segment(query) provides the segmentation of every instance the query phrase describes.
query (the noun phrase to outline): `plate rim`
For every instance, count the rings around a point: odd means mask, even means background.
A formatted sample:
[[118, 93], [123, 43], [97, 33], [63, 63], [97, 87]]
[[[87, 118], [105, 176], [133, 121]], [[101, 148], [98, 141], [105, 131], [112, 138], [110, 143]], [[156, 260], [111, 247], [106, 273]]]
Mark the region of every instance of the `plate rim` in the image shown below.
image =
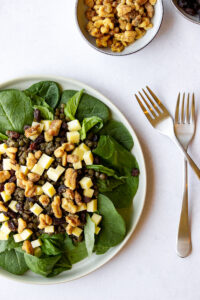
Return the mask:
[[135, 142], [136, 140], [139, 147], [143, 166], [143, 173], [144, 171], [143, 178], [144, 182], [143, 183], [143, 197], [141, 206], [141, 210], [139, 214], [136, 219], [135, 224], [131, 228], [129, 232], [125, 237], [123, 241], [118, 245], [118, 249], [111, 255], [102, 263], [92, 269], [81, 275], [74, 275], [74, 278], [56, 280], [56, 277], [47, 282], [33, 281], [26, 278], [25, 275], [19, 276], [15, 275], [5, 271], [5, 273], [0, 273], [0, 277], [4, 277], [9, 279], [15, 281], [28, 284], [39, 285], [48, 285], [59, 284], [69, 282], [86, 276], [103, 266], [115, 257], [123, 248], [131, 237], [137, 226], [141, 218], [144, 208], [146, 202], [147, 184], [147, 172], [145, 160], [143, 151], [139, 140], [132, 126], [126, 117], [114, 103], [108, 98], [103, 94], [94, 88], [88, 85], [83, 82], [69, 77], [52, 75], [31, 75], [27, 76], [22, 76], [14, 78], [10, 80], [0, 83], [0, 89], [4, 88], [9, 85], [14, 85], [23, 81], [48, 80], [56, 81], [61, 86], [60, 81], [64, 81], [67, 83], [69, 83], [83, 87], [85, 89], [93, 92], [93, 94], [97, 95], [96, 97], [100, 96], [100, 99], [105, 99], [109, 104], [112, 113], [112, 106], [119, 116], [125, 119], [126, 122], [131, 130], [131, 134]]

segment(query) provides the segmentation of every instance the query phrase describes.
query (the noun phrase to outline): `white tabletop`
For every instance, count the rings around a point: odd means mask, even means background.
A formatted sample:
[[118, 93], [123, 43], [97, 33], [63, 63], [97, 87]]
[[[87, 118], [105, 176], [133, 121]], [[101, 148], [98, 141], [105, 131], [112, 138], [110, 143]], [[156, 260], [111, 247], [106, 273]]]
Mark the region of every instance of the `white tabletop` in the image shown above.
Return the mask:
[[[140, 52], [126, 57], [112, 57], [101, 54], [89, 47], [79, 34], [74, 21], [74, 0], [0, 0], [0, 82], [24, 75], [43, 74], [59, 75], [74, 78], [84, 82], [99, 90], [113, 101], [129, 119], [141, 142], [146, 159], [148, 175], [148, 189], [145, 209], [138, 227], [125, 248], [109, 263], [95, 272], [81, 279], [65, 284], [50, 286], [31, 286], [1, 278], [0, 291], [1, 299], [13, 300], [36, 299], [76, 299], [86, 300], [118, 299], [163, 300], [174, 299], [179, 300], [200, 299], [200, 201], [199, 197], [200, 187], [195, 175], [189, 172], [190, 182], [190, 212], [191, 216], [193, 249], [192, 254], [184, 260], [176, 256], [175, 246], [178, 222], [181, 207], [182, 187], [183, 159], [171, 141], [160, 135], [150, 127], [141, 112], [133, 96], [134, 92], [149, 84], [166, 105], [170, 112], [174, 114], [176, 98], [179, 91], [186, 91], [195, 92], [199, 111], [200, 85], [200, 27], [189, 22], [176, 13], [169, 0], [164, 0], [165, 11], [163, 24], [157, 37], [150, 45]], [[190, 148], [190, 153], [200, 163], [199, 140], [200, 128], [197, 128], [196, 137]]]

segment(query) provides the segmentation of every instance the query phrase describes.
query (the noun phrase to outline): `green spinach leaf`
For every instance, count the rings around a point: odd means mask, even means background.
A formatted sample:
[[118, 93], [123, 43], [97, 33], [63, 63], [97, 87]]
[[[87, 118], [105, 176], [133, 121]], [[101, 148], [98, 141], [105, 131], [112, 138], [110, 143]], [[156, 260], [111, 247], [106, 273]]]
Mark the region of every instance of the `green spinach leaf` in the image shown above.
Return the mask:
[[21, 243], [15, 243], [15, 242], [12, 235], [11, 235], [8, 240], [1, 240], [0, 243], [0, 253], [5, 252], [3, 251], [9, 250], [20, 247], [23, 244]]
[[120, 122], [113, 120], [109, 120], [102, 129], [99, 133], [101, 135], [108, 135], [114, 138], [117, 142], [123, 146], [128, 150], [131, 150], [133, 146], [133, 139], [131, 135], [125, 126]]
[[[105, 124], [108, 120], [110, 116], [110, 112], [108, 107], [102, 102], [96, 98], [86, 93], [83, 93], [79, 104], [77, 109], [76, 116], [77, 119], [82, 122], [84, 118], [96, 116], [102, 119]], [[69, 100], [77, 91], [71, 90], [67, 90], [63, 91], [60, 103], [64, 103], [66, 104]]]
[[0, 132], [4, 134], [5, 134], [7, 130], [16, 131], [22, 133], [23, 133], [25, 124], [26, 125], [31, 125], [31, 124], [33, 120], [33, 110], [30, 98], [26, 96], [24, 92], [17, 90], [12, 89], [14, 90], [9, 90], [1, 91], [0, 94]]
[[75, 115], [81, 98], [83, 93], [83, 90], [80, 90], [80, 91], [74, 94], [67, 102], [65, 106], [64, 111], [65, 115], [71, 120], [74, 120], [75, 119]]
[[56, 276], [62, 272], [67, 270], [71, 269], [72, 266], [65, 254], [63, 254], [59, 260], [54, 266], [53, 269], [49, 275], [48, 273], [48, 277], [52, 277]]
[[60, 94], [61, 94], [59, 86], [56, 82], [50, 81], [42, 81], [37, 83], [36, 83], [29, 87], [26, 91], [30, 92], [30, 94], [35, 95], [36, 95], [43, 98], [47, 103], [50, 107], [54, 108], [57, 106], [60, 99]]
[[102, 254], [102, 250], [104, 254], [110, 247], [111, 247], [115, 246], [121, 242], [124, 238], [126, 233], [126, 229], [124, 220], [123, 219], [117, 211], [114, 206], [111, 200], [107, 197], [105, 195], [99, 194], [98, 199], [98, 210], [100, 215], [102, 215], [101, 228], [101, 232], [102, 233], [97, 236], [97, 240], [95, 244], [95, 249], [97, 254]]
[[64, 249], [67, 256], [71, 264], [74, 264], [82, 260], [88, 256], [87, 249], [85, 243], [85, 241], [78, 243], [77, 242], [77, 246], [76, 244], [75, 246], [70, 237], [66, 235], [66, 237], [64, 243]]
[[34, 105], [33, 108], [35, 109], [39, 109], [41, 114], [42, 118], [46, 120], [54, 120], [54, 115], [51, 109], [44, 106]]
[[91, 256], [93, 251], [95, 240], [95, 225], [93, 221], [91, 219], [88, 213], [86, 219], [86, 224], [84, 228], [84, 232], [85, 242], [88, 254], [88, 256]]
[[96, 132], [102, 128], [103, 126], [103, 120], [100, 118], [95, 116], [93, 117], [84, 118], [83, 122], [82, 123], [82, 127], [80, 133], [81, 140], [84, 140], [86, 137], [86, 133], [94, 127], [95, 131]]
[[112, 178], [112, 177], [105, 180], [102, 180], [98, 179], [97, 182], [98, 188], [100, 193], [110, 192], [117, 187], [125, 183], [125, 179], [120, 179]]
[[20, 275], [24, 274], [28, 269], [28, 267], [25, 261], [24, 257], [24, 253], [18, 252], [17, 250], [13, 249], [11, 250], [7, 250], [1, 253], [0, 254], [0, 266], [5, 270], [13, 274]]
[[57, 255], [62, 253], [63, 251], [63, 244], [65, 236], [64, 234], [53, 234], [55, 235], [42, 234], [40, 237], [41, 241], [42, 239], [42, 244], [41, 249], [42, 247], [42, 252], [46, 254], [47, 255]]
[[0, 134], [0, 140], [3, 141], [8, 139], [8, 136], [1, 133]]

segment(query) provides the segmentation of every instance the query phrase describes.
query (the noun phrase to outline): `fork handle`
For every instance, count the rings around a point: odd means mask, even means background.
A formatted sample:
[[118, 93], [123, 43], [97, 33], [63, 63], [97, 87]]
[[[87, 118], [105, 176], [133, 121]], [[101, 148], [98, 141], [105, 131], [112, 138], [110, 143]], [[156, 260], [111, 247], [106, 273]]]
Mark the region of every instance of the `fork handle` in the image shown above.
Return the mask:
[[180, 257], [184, 257], [188, 256], [191, 251], [192, 247], [191, 240], [191, 235], [189, 222], [188, 213], [188, 181], [187, 162], [188, 161], [184, 160], [184, 192], [183, 196], [181, 214], [179, 224], [177, 242], [177, 253]]

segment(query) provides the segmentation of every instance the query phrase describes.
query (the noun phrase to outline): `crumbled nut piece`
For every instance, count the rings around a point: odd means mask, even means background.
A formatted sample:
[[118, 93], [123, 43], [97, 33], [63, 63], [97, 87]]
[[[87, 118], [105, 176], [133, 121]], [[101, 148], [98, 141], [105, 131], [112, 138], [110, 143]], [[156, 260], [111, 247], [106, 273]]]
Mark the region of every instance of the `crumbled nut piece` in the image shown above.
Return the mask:
[[71, 188], [69, 189], [74, 190], [76, 187], [76, 181], [77, 175], [77, 171], [71, 168], [68, 168], [65, 173], [65, 183], [64, 181], [65, 186]]
[[8, 208], [4, 205], [2, 201], [0, 201], [0, 212], [7, 212], [8, 210]]
[[34, 186], [33, 182], [29, 181], [22, 181], [22, 184], [26, 185], [25, 186], [25, 197], [32, 197], [36, 195], [36, 186]]
[[68, 155], [67, 158], [67, 162], [70, 163], [75, 163], [79, 161], [79, 156], [74, 154], [70, 154], [72, 155]]
[[28, 173], [28, 179], [33, 182], [37, 182], [40, 178], [40, 175], [33, 173]]
[[148, 0], [136, 0], [136, 3], [141, 6], [145, 4]]
[[69, 189], [68, 188], [65, 192], [64, 194], [63, 192], [63, 197], [71, 200], [74, 200], [75, 194], [74, 196], [74, 191]]
[[6, 194], [11, 195], [14, 193], [15, 189], [16, 186], [14, 182], [8, 182], [10, 183], [6, 183], [4, 186], [4, 189], [6, 193]]
[[18, 221], [18, 233], [22, 233], [23, 231], [27, 226], [27, 225], [26, 221], [21, 218], [19, 218]]
[[147, 13], [148, 17], [151, 18], [153, 17], [154, 13], [154, 8], [148, 1], [145, 5], [145, 6]]
[[34, 155], [35, 155], [35, 157], [37, 160], [41, 157], [42, 153], [42, 152], [43, 151], [40, 150], [36, 151]]
[[151, 5], [155, 5], [157, 1], [158, 0], [149, 0], [149, 1]]
[[53, 201], [51, 205], [52, 207], [53, 212], [56, 218], [61, 218], [62, 216], [62, 211], [60, 207], [61, 203], [60, 197], [59, 196], [55, 196]]
[[64, 168], [67, 164], [67, 154], [65, 151], [62, 157], [62, 166], [64, 166]]
[[114, 52], [119, 52], [123, 51], [124, 47], [124, 46], [121, 42], [116, 40], [115, 38], [113, 41], [113, 44], [111, 46], [111, 50]]
[[80, 206], [82, 203], [82, 198], [80, 194], [76, 191], [75, 192], [75, 201], [78, 206]]
[[37, 162], [37, 160], [34, 155], [33, 153], [29, 153], [27, 159], [27, 166], [29, 170], [31, 170]]
[[85, 0], [85, 4], [89, 7], [92, 8], [94, 5], [94, 0]]
[[66, 216], [66, 219], [65, 217], [67, 224], [68, 222], [71, 226], [75, 227], [80, 225], [81, 223], [79, 219], [79, 216], [77, 215], [68, 214], [70, 215]]
[[74, 227], [69, 224], [66, 226], [66, 231], [68, 235], [72, 235], [72, 232]]
[[20, 169], [20, 165], [18, 164], [17, 164], [16, 160], [11, 160], [10, 162], [10, 166], [12, 170], [17, 171]]
[[77, 206], [75, 205], [73, 201], [65, 198], [62, 198], [62, 208], [66, 211], [70, 213], [75, 214], [77, 210]]
[[6, 154], [11, 160], [15, 160], [17, 151], [18, 151], [18, 149], [14, 147], [10, 147], [6, 149]]
[[39, 221], [40, 223], [38, 227], [39, 229], [43, 229], [48, 226], [52, 224], [52, 218], [48, 215], [40, 214], [39, 217]]
[[50, 129], [46, 132], [51, 136], [57, 136], [59, 132], [62, 122], [61, 120], [53, 120], [50, 125], [49, 128]]
[[27, 176], [22, 172], [18, 170], [18, 172], [17, 170], [15, 174], [17, 179], [23, 180], [27, 180]]
[[9, 179], [11, 175], [10, 175], [9, 171], [0, 171], [0, 183], [2, 183]]
[[26, 240], [23, 242], [22, 249], [23, 250], [28, 254], [29, 254], [33, 255], [34, 251], [34, 250], [30, 241], [28, 240]]
[[65, 147], [61, 146], [57, 148], [54, 152], [55, 157], [59, 158], [63, 156], [65, 152], [64, 149], [64, 148]]
[[119, 4], [117, 7], [118, 16], [121, 17], [122, 17], [128, 13], [131, 12], [132, 8], [131, 7], [127, 5]]
[[125, 31], [127, 32], [116, 34], [114, 35], [116, 40], [118, 40], [122, 42], [122, 43], [125, 42], [130, 43], [134, 42], [136, 36], [136, 32], [134, 31]]
[[17, 186], [23, 189], [25, 189], [26, 185], [22, 182], [27, 182], [21, 179], [17, 179]]
[[66, 151], [72, 151], [75, 147], [75, 145], [69, 142], [67, 143], [65, 143], [62, 145]]
[[25, 130], [25, 136], [28, 138], [32, 136], [39, 135], [41, 131], [40, 126], [40, 124], [39, 124], [32, 126]]
[[48, 205], [50, 201], [50, 200], [48, 196], [43, 194], [43, 196], [42, 194], [39, 198], [39, 201], [44, 207]]

